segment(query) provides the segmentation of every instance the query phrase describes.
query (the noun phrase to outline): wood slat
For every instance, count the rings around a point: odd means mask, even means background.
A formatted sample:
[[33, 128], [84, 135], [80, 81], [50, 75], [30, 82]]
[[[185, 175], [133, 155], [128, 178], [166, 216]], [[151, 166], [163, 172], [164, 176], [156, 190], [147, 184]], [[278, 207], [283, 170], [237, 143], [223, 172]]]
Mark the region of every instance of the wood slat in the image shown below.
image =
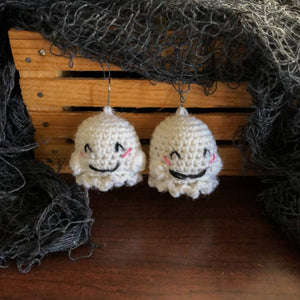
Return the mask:
[[[71, 173], [71, 169], [69, 167], [69, 163], [70, 157], [74, 149], [74, 145], [65, 143], [62, 139], [59, 143], [57, 140], [55, 144], [42, 144], [35, 152], [36, 157], [53, 168], [54, 170], [58, 170], [58, 167], [61, 166], [60, 173]], [[220, 175], [232, 175], [236, 176], [241, 175], [241, 158], [240, 154], [238, 150], [232, 146], [220, 146], [218, 149], [219, 154], [222, 158], [224, 167]], [[149, 151], [149, 145], [142, 145], [143, 149], [147, 156], [147, 166], [143, 174], [148, 174], [149, 172], [148, 167], [149, 159], [148, 155]]]
[[[36, 138], [40, 141], [50, 140], [56, 138], [73, 139], [78, 126], [85, 119], [96, 114], [95, 112], [66, 112], [62, 113], [46, 112], [31, 112], [31, 117], [36, 130]], [[208, 125], [216, 140], [232, 140], [234, 134], [238, 127], [247, 124], [248, 114], [228, 113], [210, 113], [208, 114], [197, 114], [196, 117], [200, 119]], [[150, 139], [155, 127], [166, 117], [172, 115], [168, 113], [116, 113], [120, 116], [128, 120], [135, 128], [139, 137], [143, 139]]]
[[43, 39], [42, 35], [41, 34], [36, 32], [28, 31], [17, 29], [12, 29], [8, 31], [9, 35], [9, 38], [12, 39], [30, 39], [28, 40], [37, 39]]
[[[61, 111], [63, 106], [79, 106], [98, 107], [105, 106], [107, 102], [107, 92], [108, 84], [107, 80], [99, 79], [90, 79], [68, 78], [54, 79], [49, 78], [45, 79], [41, 78], [22, 78], [20, 82], [23, 98], [29, 110], [34, 111]], [[179, 96], [171, 85], [163, 83], [159, 83], [152, 85], [149, 81], [144, 80], [113, 79], [111, 82], [111, 105], [117, 107], [178, 107], [179, 103]], [[217, 91], [212, 95], [206, 97], [201, 86], [196, 85], [192, 85], [191, 90], [186, 100], [185, 107], [201, 107], [205, 108], [218, 107], [249, 107], [251, 103], [251, 97], [246, 91], [246, 84], [242, 84], [238, 89], [232, 89], [223, 84], [219, 84]], [[38, 97], [38, 93], [43, 93], [43, 98]]]
[[[74, 147], [70, 142], [74, 137], [76, 129], [82, 120], [96, 113], [88, 112], [62, 112], [63, 107], [75, 106], [100, 107], [105, 106], [107, 102], [107, 81], [99, 78], [63, 78], [62, 71], [102, 71], [101, 67], [97, 63], [78, 57], [74, 59], [74, 67], [70, 69], [68, 59], [61, 56], [57, 56], [50, 53], [50, 42], [46, 41], [37, 33], [12, 30], [9, 34], [13, 53], [16, 65], [20, 72], [21, 78], [20, 83], [24, 100], [30, 113], [37, 131], [36, 136], [37, 141], [43, 143], [36, 151], [37, 158], [41, 159], [55, 168], [65, 160], [61, 172], [70, 172], [68, 162]], [[160, 83], [154, 86], [146, 80], [112, 79], [111, 105], [117, 107], [177, 107], [179, 103], [179, 97], [171, 85]], [[246, 84], [244, 83], [237, 89], [233, 90], [222, 84], [218, 84], [218, 89], [214, 94], [208, 97], [204, 95], [202, 87], [193, 84], [187, 99], [185, 106], [206, 108], [251, 107], [251, 97], [246, 90]], [[211, 129], [216, 139], [221, 140], [231, 140], [236, 128], [246, 123], [248, 114], [220, 113], [198, 115]], [[156, 125], [170, 114], [162, 113], [142, 114], [138, 113], [123, 113], [122, 116], [130, 121], [135, 127], [140, 138], [149, 139]], [[238, 150], [229, 145], [218, 148], [224, 162], [223, 175], [240, 175], [241, 160]], [[56, 47], [51, 47], [52, 53], [61, 55]], [[150, 147], [146, 145], [143, 150], [148, 153]], [[45, 56], [38, 53], [41, 49], [45, 50]], [[111, 66], [111, 70], [121, 70], [117, 67]]]
[[[13, 55], [16, 67], [19, 71], [22, 78], [29, 77], [35, 77], [35, 73], [25, 72], [34, 70], [37, 71], [59, 71], [97, 71], [108, 70], [108, 66], [104, 64], [102, 69], [99, 63], [80, 57], [75, 57], [73, 60], [73, 66], [74, 67], [70, 68], [69, 63], [69, 59], [62, 56], [60, 50], [53, 46], [52, 48], [50, 42], [45, 40], [36, 39], [11, 39], [10, 42]], [[122, 70], [118, 67], [110, 64], [110, 71], [118, 71]], [[45, 51], [45, 55], [40, 55], [39, 51], [42, 49]], [[26, 58], [30, 58], [30, 62], [26, 62]], [[51, 46], [51, 52], [49, 51]]]

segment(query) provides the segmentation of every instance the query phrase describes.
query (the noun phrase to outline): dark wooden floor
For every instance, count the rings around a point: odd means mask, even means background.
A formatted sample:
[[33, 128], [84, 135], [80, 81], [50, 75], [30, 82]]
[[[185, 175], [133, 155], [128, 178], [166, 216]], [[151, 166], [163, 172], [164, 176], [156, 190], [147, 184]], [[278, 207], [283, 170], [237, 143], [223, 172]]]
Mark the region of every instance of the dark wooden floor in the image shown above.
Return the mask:
[[[230, 178], [222, 177], [220, 187], [208, 198], [194, 202], [188, 199], [173, 199], [166, 194], [161, 194], [144, 184], [131, 188], [124, 188], [106, 193], [91, 193], [91, 203], [96, 221], [93, 227], [92, 235], [95, 243], [105, 243], [104, 248], [96, 249], [92, 258], [75, 261], [70, 261], [66, 253], [52, 254], [42, 261], [41, 267], [34, 267], [30, 273], [25, 275], [20, 274], [13, 263], [6, 270], [0, 270], [0, 299], [192, 299], [300, 299], [300, 251], [283, 237], [271, 223], [262, 214], [262, 205], [256, 201], [256, 194], [260, 187], [256, 180], [244, 178]], [[80, 249], [79, 255], [88, 249]]]

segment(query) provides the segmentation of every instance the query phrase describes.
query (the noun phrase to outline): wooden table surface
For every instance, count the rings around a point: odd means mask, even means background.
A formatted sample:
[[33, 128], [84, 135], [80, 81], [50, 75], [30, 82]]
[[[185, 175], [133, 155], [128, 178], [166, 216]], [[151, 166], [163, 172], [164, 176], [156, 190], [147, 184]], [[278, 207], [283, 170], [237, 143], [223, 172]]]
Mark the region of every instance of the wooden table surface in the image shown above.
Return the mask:
[[[91, 258], [77, 261], [70, 261], [65, 252], [47, 256], [39, 267], [35, 266], [29, 274], [20, 274], [13, 263], [6, 269], [0, 270], [0, 299], [244, 299], [300, 299], [300, 251], [286, 239], [268, 219], [264, 217], [262, 204], [256, 201], [256, 194], [260, 188], [257, 179], [223, 177], [219, 187], [210, 197], [194, 202], [188, 199], [172, 199], [168, 194], [161, 194], [144, 183], [132, 188], [123, 188], [106, 193], [91, 193], [91, 205], [96, 220], [92, 232], [94, 243], [104, 243], [105, 247], [96, 249]], [[83, 254], [88, 248], [81, 248], [76, 254]]]

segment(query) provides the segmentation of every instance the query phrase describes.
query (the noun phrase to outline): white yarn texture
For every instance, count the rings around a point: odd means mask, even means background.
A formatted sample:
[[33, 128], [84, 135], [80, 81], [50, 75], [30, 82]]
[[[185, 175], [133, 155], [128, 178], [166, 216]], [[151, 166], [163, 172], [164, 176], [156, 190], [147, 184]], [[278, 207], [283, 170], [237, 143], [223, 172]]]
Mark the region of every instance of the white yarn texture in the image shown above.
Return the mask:
[[78, 128], [75, 138], [75, 150], [72, 154], [70, 162], [70, 166], [78, 184], [83, 185], [87, 188], [96, 188], [102, 191], [107, 191], [115, 187], [120, 187], [124, 185], [132, 186], [141, 181], [142, 179], [140, 172], [144, 170], [145, 164], [145, 155], [143, 151], [138, 137], [132, 125], [125, 119], [115, 115], [111, 107], [107, 106], [102, 113], [89, 118], [83, 121]]
[[178, 197], [182, 195], [188, 195], [194, 199], [198, 198], [200, 194], [205, 195], [209, 194], [217, 187], [218, 183], [217, 176], [222, 168], [222, 162], [217, 150], [216, 142], [207, 125], [195, 117], [189, 116], [187, 110], [180, 106], [175, 115], [168, 117], [157, 126], [152, 136], [150, 144], [150, 154], [149, 177], [148, 183], [151, 187], [155, 187], [161, 192], [167, 191], [174, 197]]

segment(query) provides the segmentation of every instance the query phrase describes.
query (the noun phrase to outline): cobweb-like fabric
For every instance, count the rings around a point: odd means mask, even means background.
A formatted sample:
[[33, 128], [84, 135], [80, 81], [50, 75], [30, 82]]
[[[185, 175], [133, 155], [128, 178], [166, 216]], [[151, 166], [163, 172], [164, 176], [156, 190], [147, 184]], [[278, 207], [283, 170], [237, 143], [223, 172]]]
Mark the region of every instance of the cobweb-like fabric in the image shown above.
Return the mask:
[[[72, 59], [79, 54], [101, 63], [112, 63], [119, 66], [126, 71], [135, 72], [153, 81], [160, 81], [172, 84], [194, 83], [201, 84], [207, 94], [214, 92], [217, 87], [216, 81], [233, 82], [248, 81], [248, 92], [253, 96], [253, 105], [255, 109], [248, 122], [241, 132], [239, 146], [249, 167], [260, 167], [263, 172], [262, 180], [267, 186], [260, 196], [265, 203], [266, 211], [295, 242], [300, 246], [300, 74], [300, 0], [294, 0], [118, 0], [101, 0], [49, 1], [25, 0], [17, 1], [7, 0], [0, 5], [5, 12], [3, 16], [8, 26], [39, 32], [47, 39], [62, 50], [63, 55]], [[10, 87], [0, 91], [5, 96], [1, 98], [1, 112], [4, 116]], [[13, 79], [9, 71], [3, 75], [9, 84]]]
[[41, 162], [34, 160], [32, 149], [37, 147], [33, 140], [34, 130], [29, 116], [20, 95], [20, 91], [15, 84], [15, 69], [10, 52], [7, 32], [7, 23], [2, 11], [4, 5], [0, 2], [0, 24], [5, 27], [0, 29], [0, 268], [6, 268], [12, 259], [16, 261], [18, 270], [23, 273], [29, 272], [34, 264], [40, 264], [41, 259], [50, 252], [69, 251], [70, 256], [72, 250], [88, 242], [90, 238], [90, 231], [93, 223], [92, 212], [89, 206], [87, 194], [76, 187], [71, 187], [62, 181], [54, 171]]

